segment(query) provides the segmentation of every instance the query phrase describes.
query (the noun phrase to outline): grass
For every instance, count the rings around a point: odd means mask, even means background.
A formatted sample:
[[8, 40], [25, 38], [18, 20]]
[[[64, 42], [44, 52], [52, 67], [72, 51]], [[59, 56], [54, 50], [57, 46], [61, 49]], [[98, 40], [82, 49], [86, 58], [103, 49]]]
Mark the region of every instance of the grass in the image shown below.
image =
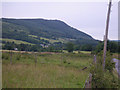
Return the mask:
[[79, 51], [82, 53], [87, 54], [91, 54], [91, 51]]
[[[48, 65], [44, 64], [40, 65], [35, 68], [36, 67], [32, 65], [16, 64], [12, 65], [12, 68], [11, 65], [10, 65], [5, 64], [7, 65], [3, 65], [3, 70], [6, 72], [3, 72], [3, 87], [6, 88], [14, 87], [18, 88], [22, 87], [20, 88], [57, 88], [55, 87], [60, 88], [78, 88], [82, 87], [87, 76], [87, 73], [85, 72], [77, 72], [79, 71], [73, 68], [67, 68], [55, 65], [54, 66], [52, 65]], [[4, 69], [5, 67], [5, 71]]]
[[34, 38], [37, 38], [37, 36], [33, 35], [27, 35], [32, 37]]
[[[85, 54], [91, 54], [91, 51], [74, 51], [72, 52], [78, 54], [79, 52]], [[68, 53], [68, 51], [67, 50], [63, 50], [64, 53]]]
[[9, 42], [13, 42], [17, 44], [28, 44], [33, 45], [35, 44], [29, 43], [24, 41], [11, 39], [3, 38], [1, 39], [0, 40], [1, 40]]
[[59, 42], [66, 43], [68, 42], [68, 40], [60, 38], [58, 38]]
[[118, 80], [119, 76], [118, 78], [118, 73], [116, 69], [114, 67], [113, 72], [114, 75]]
[[120, 60], [120, 54], [118, 53], [113, 53], [113, 58], [115, 58], [119, 60]]
[[12, 62], [12, 66], [10, 63], [10, 53], [6, 53], [8, 52], [4, 53], [3, 53], [2, 57], [3, 61], [2, 70], [2, 78], [3, 88], [82, 88], [89, 73], [89, 71], [88, 70], [82, 71], [81, 69], [87, 66], [89, 66], [89, 62], [93, 61], [92, 60], [92, 58], [90, 55], [82, 54], [64, 53], [66, 54], [36, 54], [37, 56], [37, 63], [35, 67], [35, 55], [33, 54], [21, 53], [23, 54], [17, 53], [13, 53]]
[[60, 41], [56, 40], [46, 38], [40, 37], [40, 39], [43, 39], [49, 41], [51, 43], [58, 42]]
[[61, 38], [55, 39], [57, 40], [45, 38], [44, 37], [40, 37], [40, 39], [43, 39], [49, 41], [51, 43], [59, 42], [66, 43], [68, 41], [66, 40]]

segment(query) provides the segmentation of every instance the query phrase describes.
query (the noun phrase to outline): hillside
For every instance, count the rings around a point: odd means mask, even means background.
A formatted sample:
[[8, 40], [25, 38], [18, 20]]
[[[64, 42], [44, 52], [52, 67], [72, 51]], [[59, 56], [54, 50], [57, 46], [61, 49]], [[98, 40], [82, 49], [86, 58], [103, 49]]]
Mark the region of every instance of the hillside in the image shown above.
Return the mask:
[[77, 43], [81, 43], [83, 44], [87, 43], [96, 44], [97, 41], [95, 40], [89, 35], [74, 28], [68, 25], [62, 21], [58, 20], [53, 20], [37, 19], [10, 19], [2, 18], [2, 36], [3, 38], [7, 38], [11, 39], [20, 40], [35, 44], [39, 44], [43, 43], [46, 44], [51, 43], [50, 41], [57, 42], [61, 42], [74, 41], [74, 43], [77, 39]]

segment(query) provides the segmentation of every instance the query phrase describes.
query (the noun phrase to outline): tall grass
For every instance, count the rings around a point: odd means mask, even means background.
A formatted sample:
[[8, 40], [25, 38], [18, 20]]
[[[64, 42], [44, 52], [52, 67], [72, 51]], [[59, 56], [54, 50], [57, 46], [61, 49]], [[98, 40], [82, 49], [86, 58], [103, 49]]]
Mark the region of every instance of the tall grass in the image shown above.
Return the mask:
[[[92, 57], [91, 56], [76, 54], [69, 53], [67, 54], [47, 54], [41, 55], [43, 54], [37, 54], [37, 63], [35, 67], [35, 58], [34, 54], [26, 54], [28, 53], [23, 54], [17, 53], [13, 53], [13, 57], [12, 64], [10, 64], [10, 53], [3, 53], [3, 66], [2, 71], [3, 69], [2, 76], [3, 74], [2, 78], [3, 88], [21, 88], [19, 87], [26, 88], [82, 88], [89, 73], [89, 71], [88, 70], [82, 71], [81, 69], [89, 65], [89, 61], [92, 61]], [[67, 62], [64, 62], [65, 61]]]

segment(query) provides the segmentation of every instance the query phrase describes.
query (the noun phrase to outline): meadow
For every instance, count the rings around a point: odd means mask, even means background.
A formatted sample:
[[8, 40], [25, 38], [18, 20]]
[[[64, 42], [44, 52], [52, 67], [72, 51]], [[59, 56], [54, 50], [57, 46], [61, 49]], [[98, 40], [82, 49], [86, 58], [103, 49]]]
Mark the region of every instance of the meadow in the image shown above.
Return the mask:
[[59, 38], [55, 40], [54, 39], [50, 39], [42, 37], [39, 38], [42, 39], [49, 41], [50, 43], [61, 42], [63, 43], [68, 42], [66, 39]]
[[19, 40], [10, 39], [4, 38], [0, 38], [0, 40], [2, 40], [8, 42], [14, 42], [16, 44], [25, 44], [34, 45], [34, 44], [23, 41]]
[[[12, 54], [9, 52], [3, 52], [2, 55], [2, 87], [5, 88], [83, 88], [84, 85], [89, 73], [89, 66], [92, 61], [93, 61], [93, 57], [89, 54], [85, 53], [64, 53], [48, 54], [32, 53], [20, 53], [12, 52]], [[81, 70], [85, 67], [87, 67], [87, 69], [83, 70]], [[10, 64], [10, 59], [13, 62], [11, 63]]]

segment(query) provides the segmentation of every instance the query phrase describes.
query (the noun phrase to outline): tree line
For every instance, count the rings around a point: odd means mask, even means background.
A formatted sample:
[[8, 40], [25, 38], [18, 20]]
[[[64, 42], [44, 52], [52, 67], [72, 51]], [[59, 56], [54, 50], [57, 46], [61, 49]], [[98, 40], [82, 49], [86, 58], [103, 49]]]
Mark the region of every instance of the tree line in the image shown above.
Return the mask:
[[[65, 48], [69, 51], [67, 52], [73, 52], [74, 50], [83, 51], [92, 51], [92, 53], [96, 53], [96, 54], [102, 51], [104, 46], [104, 42], [102, 41], [101, 41], [97, 44], [99, 45], [94, 46], [96, 45], [84, 44], [86, 45], [76, 45], [70, 42], [66, 44], [67, 47]], [[111, 41], [108, 40], [107, 43], [107, 51], [110, 51], [112, 53], [120, 53], [120, 46], [119, 42]]]
[[[13, 42], [10, 42], [2, 41], [3, 45], [2, 49], [9, 50], [14, 50], [16, 48], [20, 51], [33, 51], [42, 52], [46, 51], [53, 52], [61, 52], [63, 50], [67, 50], [68, 52], [79, 51], [92, 51], [92, 53], [96, 53], [96, 54], [102, 51], [103, 50], [104, 42], [101, 41], [97, 44], [99, 45], [94, 46], [96, 45], [86, 44], [82, 45], [78, 44], [74, 44], [73, 42], [69, 42], [65, 44], [63, 43], [59, 43], [51, 44], [47, 47], [46, 48], [41, 46], [40, 44], [31, 45], [29, 44], [17, 44]], [[113, 53], [118, 53], [116, 52], [120, 53], [120, 45], [117, 43], [119, 42], [109, 41], [108, 40], [107, 51], [109, 51]]]

